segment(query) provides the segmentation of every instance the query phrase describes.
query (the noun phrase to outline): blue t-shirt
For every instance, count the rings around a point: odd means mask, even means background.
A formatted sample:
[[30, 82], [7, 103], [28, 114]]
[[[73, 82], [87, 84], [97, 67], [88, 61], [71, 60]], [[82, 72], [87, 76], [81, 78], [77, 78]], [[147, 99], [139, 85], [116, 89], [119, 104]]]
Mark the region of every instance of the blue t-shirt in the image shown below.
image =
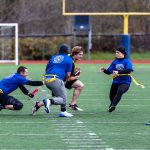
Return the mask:
[[66, 54], [58, 54], [56, 55], [51, 57], [46, 67], [46, 73], [44, 74], [48, 75], [49, 74], [53, 74], [57, 75], [58, 78], [62, 80], [65, 80], [66, 76], [67, 71], [68, 72], [71, 72], [72, 70], [73, 63], [71, 57], [70, 57]]
[[[133, 71], [132, 66], [132, 64], [130, 60], [126, 58], [122, 59], [118, 59], [116, 58], [111, 64], [107, 70], [108, 71], [112, 74], [114, 70], [118, 71], [122, 71], [126, 69], [128, 69], [132, 71]], [[118, 84], [124, 83], [129, 84], [130, 84], [132, 80], [130, 76], [117, 76], [119, 77], [115, 77], [113, 80], [113, 83]]]
[[7, 77], [6, 77], [0, 81], [0, 88], [3, 92], [4, 94], [8, 94], [15, 90], [21, 85], [27, 84], [25, 83], [28, 81], [30, 81], [18, 73], [16, 73], [11, 75]]

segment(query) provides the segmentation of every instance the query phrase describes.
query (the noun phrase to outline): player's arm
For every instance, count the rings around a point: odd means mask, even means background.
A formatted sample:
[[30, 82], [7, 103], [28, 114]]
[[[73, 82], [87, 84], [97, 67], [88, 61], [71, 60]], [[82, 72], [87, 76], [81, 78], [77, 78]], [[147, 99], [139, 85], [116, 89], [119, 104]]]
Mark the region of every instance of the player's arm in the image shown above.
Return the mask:
[[71, 74], [73, 67], [73, 62], [71, 58], [69, 56], [69, 60], [67, 64], [67, 71], [65, 81], [69, 81], [71, 76]]
[[75, 80], [79, 78], [80, 76], [81, 75], [77, 75], [75, 76], [71, 76], [69, 79], [69, 81]]
[[67, 72], [66, 74], [66, 78], [65, 81], [69, 81], [71, 76], [71, 72]]
[[130, 60], [126, 62], [125, 69], [121, 70], [118, 71], [119, 74], [129, 74], [134, 71], [132, 68], [132, 63], [130, 61]]
[[30, 80], [26, 82], [26, 85], [35, 86], [40, 86], [44, 85], [44, 82], [40, 81], [30, 81]]
[[26, 95], [30, 92], [22, 85], [19, 86], [19, 87], [22, 92]]
[[134, 70], [130, 69], [125, 69], [124, 70], [120, 70], [119, 69], [118, 74], [129, 74]]
[[27, 90], [23, 85], [20, 85], [19, 87], [22, 92], [26, 95], [27, 95], [31, 98], [33, 98], [35, 96]]
[[108, 75], [112, 73], [107, 69], [106, 69], [103, 67], [101, 67], [100, 70], [100, 72], [103, 72]]

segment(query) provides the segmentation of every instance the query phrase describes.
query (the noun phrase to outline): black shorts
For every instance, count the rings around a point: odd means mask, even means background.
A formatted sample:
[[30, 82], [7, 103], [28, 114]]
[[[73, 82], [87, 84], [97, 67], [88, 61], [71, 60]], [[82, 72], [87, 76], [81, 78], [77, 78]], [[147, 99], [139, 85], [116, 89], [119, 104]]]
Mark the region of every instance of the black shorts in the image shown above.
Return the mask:
[[67, 81], [65, 85], [65, 86], [67, 89], [71, 89], [73, 84], [73, 83], [77, 81], [77, 79], [69, 81]]
[[11, 97], [5, 94], [0, 94], [0, 103], [3, 107], [4, 106], [8, 104], [9, 97]]
[[15, 103], [20, 102], [18, 100], [11, 96], [4, 94], [0, 94], [0, 103], [4, 108], [6, 104], [7, 105], [13, 105], [12, 102], [14, 103], [15, 101]]

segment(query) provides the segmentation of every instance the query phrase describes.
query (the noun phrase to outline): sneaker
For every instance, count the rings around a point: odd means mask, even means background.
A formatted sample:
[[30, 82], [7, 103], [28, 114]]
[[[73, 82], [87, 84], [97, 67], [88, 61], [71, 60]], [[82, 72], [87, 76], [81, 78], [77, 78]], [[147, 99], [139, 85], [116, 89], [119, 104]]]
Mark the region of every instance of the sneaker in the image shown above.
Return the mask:
[[36, 101], [32, 109], [32, 115], [35, 115], [38, 110], [40, 107], [39, 108], [38, 103], [40, 102]]
[[115, 110], [117, 108], [114, 106], [110, 106], [108, 112], [111, 112]]
[[57, 116], [62, 117], [73, 117], [73, 114], [69, 113], [66, 111], [64, 112], [62, 112]]
[[148, 123], [145, 123], [145, 125], [150, 125], [150, 122], [146, 122]]
[[51, 104], [49, 99], [43, 99], [43, 101], [45, 108], [46, 113], [50, 113], [50, 111], [49, 107]]
[[73, 105], [69, 104], [69, 108], [76, 111], [83, 111], [83, 109], [79, 108], [77, 104], [75, 104]]

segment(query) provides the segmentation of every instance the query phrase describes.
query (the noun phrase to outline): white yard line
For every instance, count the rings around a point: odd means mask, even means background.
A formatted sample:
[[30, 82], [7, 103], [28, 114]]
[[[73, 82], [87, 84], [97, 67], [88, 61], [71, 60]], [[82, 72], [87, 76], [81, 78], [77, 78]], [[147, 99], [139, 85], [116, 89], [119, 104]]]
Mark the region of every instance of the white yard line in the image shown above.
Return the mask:
[[[58, 128], [55, 129], [56, 132], [62, 139], [67, 145], [69, 149], [77, 149], [75, 150], [84, 149], [93, 149], [95, 150], [96, 148], [99, 149], [105, 149], [110, 147], [101, 139], [97, 135], [97, 134], [92, 132], [87, 129], [83, 121], [78, 120], [70, 122], [67, 122], [67, 119], [65, 124], [63, 121], [63, 123], [59, 122], [58, 124]], [[71, 126], [74, 124], [74, 127]]]

